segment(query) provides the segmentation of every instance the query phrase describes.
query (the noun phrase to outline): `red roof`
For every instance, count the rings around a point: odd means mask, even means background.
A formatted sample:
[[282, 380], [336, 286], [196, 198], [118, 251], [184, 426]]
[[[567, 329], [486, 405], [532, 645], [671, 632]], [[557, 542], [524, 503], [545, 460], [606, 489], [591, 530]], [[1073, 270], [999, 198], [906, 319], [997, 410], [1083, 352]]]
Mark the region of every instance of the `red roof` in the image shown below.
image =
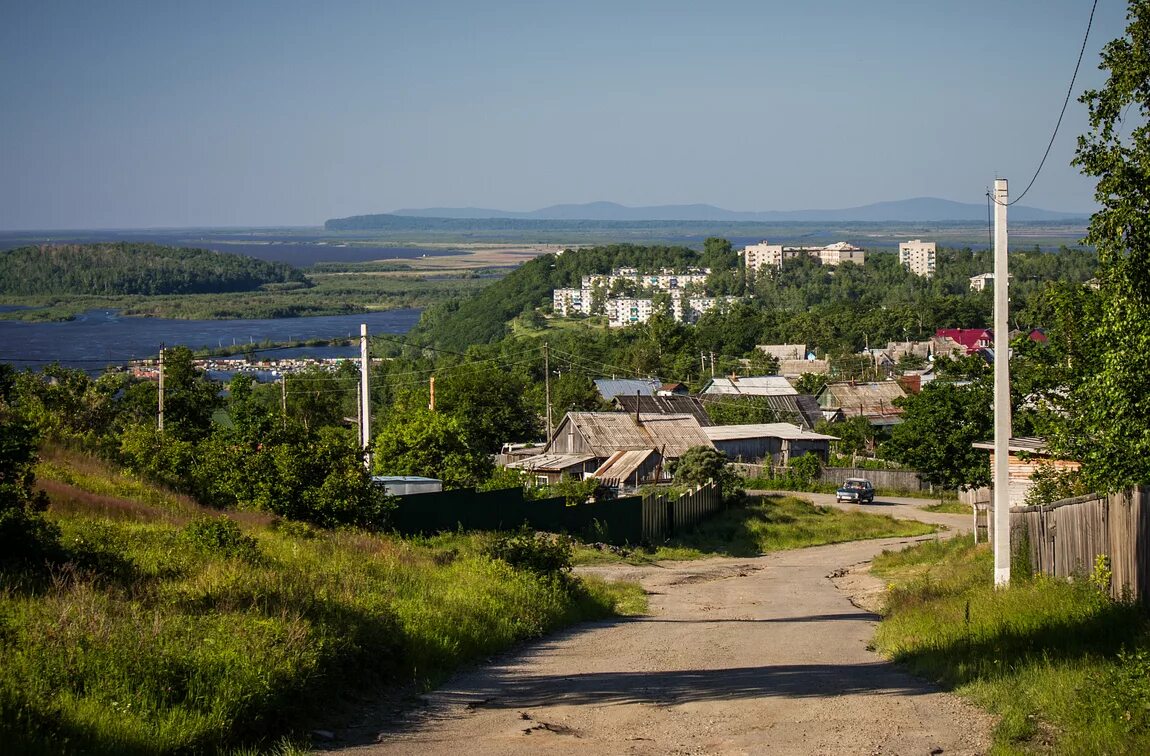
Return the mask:
[[941, 328], [936, 330], [936, 338], [949, 338], [965, 347], [968, 354], [973, 352], [980, 348], [993, 346], [993, 331], [989, 329], [981, 329]]

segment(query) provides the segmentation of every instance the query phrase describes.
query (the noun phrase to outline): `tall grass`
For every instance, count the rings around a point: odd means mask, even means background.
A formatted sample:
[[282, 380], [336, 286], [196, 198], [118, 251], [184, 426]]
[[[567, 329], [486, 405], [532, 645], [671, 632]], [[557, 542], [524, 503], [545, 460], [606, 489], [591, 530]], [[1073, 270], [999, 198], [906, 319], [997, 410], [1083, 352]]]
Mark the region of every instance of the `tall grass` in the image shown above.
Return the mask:
[[996, 733], [996, 749], [1006, 753], [1051, 748], [1060, 753], [1150, 753], [1150, 635], [1144, 613], [1133, 603], [1114, 602], [1085, 575], [1072, 582], [1041, 577], [1017, 580], [1007, 589], [995, 590], [992, 585], [993, 558], [988, 546], [975, 546], [970, 536], [939, 543], [928, 543], [875, 559], [873, 571], [891, 581], [885, 616], [874, 639], [878, 650], [916, 672], [972, 698], [1001, 717]]
[[[107, 502], [97, 502], [85, 513], [82, 499], [72, 499], [50, 515], [60, 527], [70, 561], [43, 573], [0, 574], [0, 741], [5, 752], [122, 754], [209, 751], [237, 747], [293, 751], [280, 737], [334, 717], [342, 700], [385, 687], [431, 685], [459, 664], [574, 622], [644, 606], [640, 588], [593, 581], [560, 581], [533, 574], [484, 555], [485, 536], [452, 536], [413, 542], [359, 532], [320, 531], [300, 525], [244, 522], [242, 530], [205, 525], [200, 510], [182, 511], [174, 522], [168, 500], [152, 505], [130, 500], [154, 516], [105, 515]], [[118, 493], [130, 492], [124, 481], [112, 482]]]

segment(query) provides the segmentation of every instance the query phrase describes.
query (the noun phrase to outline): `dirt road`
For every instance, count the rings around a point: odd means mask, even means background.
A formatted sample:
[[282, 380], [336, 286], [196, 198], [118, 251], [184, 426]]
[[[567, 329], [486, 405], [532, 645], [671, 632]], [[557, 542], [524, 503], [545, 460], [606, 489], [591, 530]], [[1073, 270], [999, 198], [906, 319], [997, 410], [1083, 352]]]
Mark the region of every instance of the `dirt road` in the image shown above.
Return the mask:
[[[650, 616], [589, 624], [528, 646], [486, 666], [459, 674], [425, 698], [426, 706], [385, 728], [360, 730], [347, 752], [371, 754], [543, 754], [575, 752], [594, 754], [882, 754], [985, 753], [991, 720], [972, 706], [900, 671], [867, 649], [877, 617], [854, 606], [827, 576], [833, 571], [868, 560], [884, 548], [900, 548], [912, 539], [892, 539], [812, 548], [747, 559], [715, 559], [640, 567], [621, 565], [586, 569], [610, 579], [639, 580], [650, 593]], [[929, 514], [959, 528], [968, 517]], [[908, 507], [923, 520], [929, 515]]]

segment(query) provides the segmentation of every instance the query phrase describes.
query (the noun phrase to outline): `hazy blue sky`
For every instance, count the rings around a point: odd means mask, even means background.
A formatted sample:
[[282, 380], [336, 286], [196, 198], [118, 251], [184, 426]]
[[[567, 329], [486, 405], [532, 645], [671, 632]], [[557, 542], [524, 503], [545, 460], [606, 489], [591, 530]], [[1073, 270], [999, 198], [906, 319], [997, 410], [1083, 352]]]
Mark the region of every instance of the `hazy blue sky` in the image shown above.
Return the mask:
[[[573, 2], [459, 2], [121, 1], [2, 0], [0, 11], [0, 229], [315, 224], [329, 217], [435, 205], [532, 209], [553, 203], [610, 200], [630, 205], [705, 202], [736, 210], [836, 208], [925, 195], [978, 203], [997, 174], [1019, 193], [1040, 159], [1068, 85], [1090, 8], [1090, 0], [904, 0]], [[1073, 102], [1048, 165], [1024, 204], [1059, 210], [1090, 210], [1094, 186], [1068, 165], [1085, 122], [1084, 106]], [[1124, 29], [1125, 2], [1101, 0], [1076, 90], [1101, 84], [1097, 50]]]

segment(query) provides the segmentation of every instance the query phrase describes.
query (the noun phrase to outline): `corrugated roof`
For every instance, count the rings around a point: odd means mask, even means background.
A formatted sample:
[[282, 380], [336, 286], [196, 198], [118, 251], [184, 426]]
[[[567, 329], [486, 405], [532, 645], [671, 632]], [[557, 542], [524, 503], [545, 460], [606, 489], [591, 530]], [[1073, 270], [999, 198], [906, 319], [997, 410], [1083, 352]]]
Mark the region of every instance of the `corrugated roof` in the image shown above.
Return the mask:
[[507, 464], [505, 467], [530, 471], [561, 471], [581, 464], [596, 458], [593, 454], [572, 455], [554, 454], [541, 454]]
[[704, 408], [710, 403], [739, 402], [742, 398], [753, 399], [755, 403], [764, 405], [772, 411], [775, 419], [801, 425], [812, 431], [822, 416], [820, 407], [814, 397], [806, 394], [755, 396], [721, 394], [713, 394], [699, 396]]
[[620, 379], [596, 378], [593, 383], [605, 401], [610, 401], [616, 396], [624, 394], [633, 396], [637, 394], [648, 396], [654, 395], [661, 385], [660, 381], [653, 379]]
[[871, 383], [838, 383], [828, 384], [818, 396], [818, 403], [822, 409], [840, 408], [845, 417], [863, 416], [874, 417], [901, 415], [902, 409], [893, 405], [893, 400], [907, 396], [902, 387], [895, 380]]
[[676, 458], [693, 446], [713, 446], [698, 422], [692, 415], [674, 415], [640, 414], [641, 422], [637, 424], [633, 415], [621, 412], [603, 413], [581, 412], [570, 412], [567, 417], [585, 439], [592, 453], [598, 457], [608, 457], [618, 451], [656, 448], [667, 458]]
[[[1047, 443], [1045, 438], [1037, 437], [1015, 437], [1008, 440], [1008, 450], [1012, 452], [1025, 452], [1043, 454], [1048, 453]], [[990, 450], [994, 449], [994, 440], [983, 442], [976, 442], [971, 445], [975, 448]]]
[[614, 398], [614, 403], [623, 411], [634, 415], [637, 404], [640, 414], [690, 414], [704, 427], [712, 424], [703, 406], [697, 398], [689, 396], [674, 395], [668, 396], [646, 396], [620, 395]]
[[645, 461], [653, 455], [659, 455], [655, 449], [620, 451], [613, 455], [593, 473], [593, 477], [608, 480], [614, 480], [625, 483]]
[[784, 377], [777, 375], [771, 376], [759, 376], [743, 377], [733, 380], [729, 378], [712, 378], [701, 393], [707, 395], [715, 395], [778, 396], [795, 395], [799, 393]]
[[769, 423], [765, 424], [713, 426], [702, 429], [712, 441], [758, 438], [778, 438], [790, 440], [838, 440], [838, 437], [813, 432], [805, 430], [799, 426], [786, 423]]

